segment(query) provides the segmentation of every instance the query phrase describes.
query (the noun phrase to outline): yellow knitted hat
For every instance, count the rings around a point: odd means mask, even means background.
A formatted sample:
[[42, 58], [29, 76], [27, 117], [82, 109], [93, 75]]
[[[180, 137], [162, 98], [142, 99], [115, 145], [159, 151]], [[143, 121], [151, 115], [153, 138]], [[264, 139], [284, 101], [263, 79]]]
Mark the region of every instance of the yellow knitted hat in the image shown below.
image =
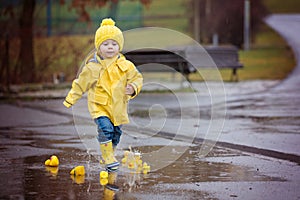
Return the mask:
[[110, 39], [115, 40], [118, 44], [121, 52], [122, 48], [123, 50], [124, 40], [123, 35], [121, 30], [117, 27], [115, 26], [115, 22], [110, 18], [105, 18], [107, 19], [103, 19], [101, 24], [99, 28], [97, 30], [95, 34], [95, 46], [97, 50], [99, 47], [105, 40]]

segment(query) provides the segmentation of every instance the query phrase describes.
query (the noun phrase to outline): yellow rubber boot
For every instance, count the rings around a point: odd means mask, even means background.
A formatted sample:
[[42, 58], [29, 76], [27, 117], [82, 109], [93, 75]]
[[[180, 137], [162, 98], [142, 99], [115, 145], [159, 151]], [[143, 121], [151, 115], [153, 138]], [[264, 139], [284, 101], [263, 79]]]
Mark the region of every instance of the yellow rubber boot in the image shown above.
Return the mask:
[[108, 184], [114, 185], [116, 181], [117, 177], [117, 172], [111, 172], [109, 173], [108, 174]]
[[115, 199], [115, 197], [116, 191], [114, 190], [112, 190], [106, 186], [105, 187], [103, 193], [103, 200], [111, 200]]
[[105, 142], [100, 143], [100, 148], [102, 155], [103, 160], [104, 159], [106, 171], [107, 169], [109, 172], [118, 170], [119, 164], [119, 163], [114, 156], [113, 146], [112, 145], [112, 141], [110, 140]]
[[108, 175], [108, 182], [105, 186], [104, 191], [104, 198], [105, 200], [108, 199], [112, 199], [110, 200], [114, 199], [116, 192], [120, 191], [119, 190], [119, 187], [116, 185], [115, 184], [117, 176], [117, 172], [109, 172]]
[[[100, 164], [105, 164], [105, 161], [103, 157], [101, 155], [100, 160]], [[115, 147], [113, 147], [113, 155], [115, 155]]]

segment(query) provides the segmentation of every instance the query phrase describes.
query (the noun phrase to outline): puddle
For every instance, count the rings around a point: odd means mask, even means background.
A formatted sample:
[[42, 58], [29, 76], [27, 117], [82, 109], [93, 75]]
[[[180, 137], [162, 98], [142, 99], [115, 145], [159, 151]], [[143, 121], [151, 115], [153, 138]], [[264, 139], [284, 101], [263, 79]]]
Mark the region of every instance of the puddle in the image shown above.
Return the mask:
[[[0, 167], [0, 175], [3, 180], [8, 180], [0, 183], [1, 188], [0, 199], [113, 199], [113, 196], [123, 199], [151, 199], [155, 194], [157, 198], [174, 199], [179, 199], [176, 195], [176, 191], [165, 189], [165, 193], [156, 193], [155, 187], [158, 185], [165, 185], [179, 183], [219, 182], [276, 181], [279, 179], [266, 176], [255, 169], [224, 163], [217, 163], [206, 161], [198, 156], [198, 147], [194, 146], [187, 149], [182, 147], [172, 146], [165, 146], [164, 152], [168, 152], [168, 157], [162, 153], [160, 157], [153, 159], [153, 152], [159, 152], [162, 146], [146, 146], [134, 148], [146, 155], [142, 159], [150, 164], [151, 168], [155, 169], [156, 163], [164, 163], [166, 167], [158, 169], [147, 174], [130, 173], [121, 169], [116, 175], [114, 183], [106, 186], [102, 186], [99, 177], [99, 172], [103, 169], [96, 158], [88, 155], [86, 151], [72, 147], [70, 141], [75, 139], [71, 137], [68, 139], [59, 139], [61, 146], [57, 147], [54, 140], [38, 140], [36, 135], [27, 133], [27, 137], [19, 133], [13, 135], [10, 131], [12, 141], [19, 141], [10, 144], [8, 134], [3, 134], [7, 140], [3, 148], [0, 149], [1, 155], [7, 155], [1, 158]], [[212, 157], [233, 157], [243, 155], [239, 152], [222, 148], [216, 148], [207, 156]], [[60, 166], [57, 168], [44, 167], [44, 162], [49, 156], [49, 152], [55, 151], [60, 160]], [[86, 168], [86, 175], [83, 177], [75, 178], [69, 175], [70, 170], [74, 167], [83, 164]], [[189, 199], [199, 195], [204, 198], [208, 194], [201, 192], [201, 194], [195, 193], [186, 195], [184, 199]], [[180, 154], [179, 159], [172, 161], [172, 154]], [[31, 153], [27, 154], [20, 153], [25, 149]], [[20, 154], [20, 156], [12, 156], [15, 154]], [[121, 156], [117, 158], [121, 161]], [[76, 147], [76, 143], [72, 144]], [[65, 143], [69, 145], [62, 145]]]

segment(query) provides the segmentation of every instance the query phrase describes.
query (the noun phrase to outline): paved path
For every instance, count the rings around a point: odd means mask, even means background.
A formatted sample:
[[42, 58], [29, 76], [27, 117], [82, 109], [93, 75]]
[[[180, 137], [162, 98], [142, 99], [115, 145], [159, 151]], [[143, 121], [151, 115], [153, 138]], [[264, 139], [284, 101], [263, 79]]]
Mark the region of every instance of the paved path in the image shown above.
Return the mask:
[[[228, 107], [228, 115], [234, 120], [228, 120], [229, 125], [224, 130], [230, 134], [223, 134], [220, 140], [253, 146], [264, 149], [268, 149], [291, 154], [300, 155], [300, 147], [299, 143], [300, 139], [300, 83], [300, 40], [299, 36], [300, 26], [300, 15], [274, 15], [267, 18], [266, 21], [269, 25], [281, 34], [292, 48], [295, 54], [297, 62], [297, 65], [289, 77], [279, 84], [267, 91], [259, 93], [229, 98]], [[244, 137], [238, 133], [234, 127], [235, 127], [234, 119], [240, 116], [251, 120], [253, 126], [249, 129], [244, 127], [247, 133]], [[237, 98], [240, 101], [237, 103]], [[237, 105], [243, 105], [240, 107]]]

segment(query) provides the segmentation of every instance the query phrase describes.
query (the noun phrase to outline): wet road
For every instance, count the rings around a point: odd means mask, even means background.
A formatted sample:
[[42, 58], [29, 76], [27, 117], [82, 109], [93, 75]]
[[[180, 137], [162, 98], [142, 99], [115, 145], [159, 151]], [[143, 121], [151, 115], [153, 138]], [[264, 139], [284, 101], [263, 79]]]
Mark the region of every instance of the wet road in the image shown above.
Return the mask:
[[[130, 173], [124, 169], [117, 173], [115, 184], [119, 191], [109, 190], [100, 184], [99, 173], [103, 168], [99, 164], [98, 158], [99, 152], [97, 145], [90, 140], [95, 135], [95, 127], [89, 118], [83, 98], [72, 111], [64, 108], [61, 99], [54, 100], [18, 101], [13, 104], [1, 103], [0, 131], [1, 143], [0, 171], [1, 181], [0, 199], [112, 199], [112, 197], [119, 199], [300, 199], [299, 184], [300, 186], [299, 161], [300, 151], [299, 146], [300, 114], [299, 106], [300, 100], [299, 95], [300, 67], [299, 62], [291, 76], [282, 83], [271, 82], [228, 83], [224, 85], [227, 96], [226, 104], [220, 100], [215, 102], [216, 118], [223, 125], [222, 133], [215, 138], [220, 142], [204, 157], [202, 153], [203, 139], [209, 129], [212, 113], [211, 99], [202, 91], [207, 86], [196, 82], [192, 86], [202, 92], [192, 93], [155, 94], [149, 93], [142, 94], [130, 104], [131, 124], [125, 127], [121, 143], [117, 150], [118, 159], [122, 159], [122, 151], [130, 145], [144, 154], [143, 159], [150, 164], [152, 171], [147, 174]], [[299, 59], [300, 45], [298, 34], [300, 30], [300, 15], [282, 16], [278, 15], [269, 17], [266, 21], [285, 37]], [[57, 168], [47, 168], [42, 164], [52, 154], [58, 155], [61, 165]], [[77, 165], [85, 165], [87, 172], [85, 176], [74, 178], [69, 175], [70, 170]], [[226, 107], [226, 117], [222, 114]], [[278, 152], [274, 156], [270, 152]]]
[[[178, 141], [176, 146], [167, 146], [168, 156], [179, 155], [178, 160], [171, 160], [163, 155], [158, 159], [160, 163], [164, 163], [168, 166], [146, 174], [138, 174], [122, 170], [118, 172], [115, 184], [119, 189], [115, 194], [116, 199], [227, 199], [234, 198], [249, 199], [271, 195], [270, 200], [275, 198], [271, 193], [282, 187], [287, 187], [297, 195], [294, 181], [298, 166], [288, 162], [275, 160], [230, 149], [216, 147], [204, 158], [199, 157], [199, 144], [191, 145]], [[39, 127], [33, 124], [28, 127], [20, 127], [18, 132], [16, 128], [1, 131], [1, 176], [4, 181], [1, 182], [1, 199], [112, 199], [100, 183], [99, 174], [101, 168], [97, 159], [89, 155], [76, 134], [72, 133], [72, 126], [61, 125], [53, 126], [52, 125]], [[163, 138], [151, 138], [146, 146], [134, 147], [139, 151], [145, 153], [160, 149], [169, 141]], [[61, 164], [58, 168], [44, 167], [43, 162], [52, 154], [58, 155]], [[83, 177], [73, 177], [69, 175], [70, 169], [78, 165], [85, 165], [87, 174]], [[133, 139], [135, 139], [127, 135], [123, 136], [123, 144]], [[146, 159], [153, 168], [155, 162], [150, 162]], [[283, 198], [287, 193], [283, 193], [279, 199]], [[261, 186], [264, 186], [263, 192]]]

